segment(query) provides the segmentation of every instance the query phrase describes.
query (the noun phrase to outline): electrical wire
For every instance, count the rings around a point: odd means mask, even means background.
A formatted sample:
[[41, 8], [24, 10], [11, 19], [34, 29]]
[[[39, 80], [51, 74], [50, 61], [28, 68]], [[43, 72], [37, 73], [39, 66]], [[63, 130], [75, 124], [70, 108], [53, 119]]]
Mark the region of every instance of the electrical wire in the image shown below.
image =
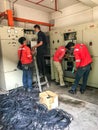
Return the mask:
[[60, 109], [53, 109], [49, 111], [46, 106], [42, 105], [44, 104], [39, 104], [39, 91], [37, 90], [33, 90], [30, 92], [26, 92], [21, 88], [16, 88], [18, 89], [14, 89], [10, 91], [9, 90], [9, 94], [4, 94], [0, 95], [0, 130], [64, 130], [64, 128], [68, 127], [73, 119], [72, 115], [71, 115], [64, 111]]

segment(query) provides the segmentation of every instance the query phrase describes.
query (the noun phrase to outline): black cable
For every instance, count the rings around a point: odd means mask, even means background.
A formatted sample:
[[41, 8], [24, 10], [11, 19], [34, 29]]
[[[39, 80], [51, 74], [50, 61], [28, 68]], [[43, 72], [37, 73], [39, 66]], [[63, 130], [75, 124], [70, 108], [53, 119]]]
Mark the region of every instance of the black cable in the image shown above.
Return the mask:
[[9, 94], [6, 94], [0, 95], [0, 126], [2, 126], [2, 128], [0, 130], [64, 130], [64, 128], [68, 127], [73, 119], [72, 115], [68, 114], [68, 113], [60, 109], [53, 109], [49, 111], [48, 111], [47, 107], [42, 104], [39, 104], [38, 102], [39, 96], [39, 91], [26, 92], [21, 88], [16, 88], [18, 89], [14, 89], [10, 91], [9, 90]]

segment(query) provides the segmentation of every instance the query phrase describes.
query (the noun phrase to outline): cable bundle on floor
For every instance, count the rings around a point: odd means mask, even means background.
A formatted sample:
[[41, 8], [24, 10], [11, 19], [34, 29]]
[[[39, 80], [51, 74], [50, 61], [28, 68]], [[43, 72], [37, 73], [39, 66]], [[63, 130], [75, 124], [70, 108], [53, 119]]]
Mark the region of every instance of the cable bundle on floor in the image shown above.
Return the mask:
[[44, 105], [38, 103], [39, 99], [39, 91], [35, 90], [33, 90], [30, 92], [25, 92], [22, 88], [19, 88], [9, 91], [9, 94], [6, 94], [0, 95], [0, 130], [64, 130], [64, 128], [68, 127], [72, 120], [73, 119], [71, 115], [64, 111], [60, 109], [53, 109], [49, 111], [48, 110]]

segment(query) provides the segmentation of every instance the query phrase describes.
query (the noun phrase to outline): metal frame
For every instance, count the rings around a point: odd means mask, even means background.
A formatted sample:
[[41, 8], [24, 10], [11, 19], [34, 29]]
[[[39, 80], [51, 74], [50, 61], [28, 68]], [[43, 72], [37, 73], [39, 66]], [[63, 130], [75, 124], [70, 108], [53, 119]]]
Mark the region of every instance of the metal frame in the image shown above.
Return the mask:
[[49, 31], [53, 25], [54, 27], [54, 24], [52, 24], [44, 22], [32, 20], [22, 18], [14, 17], [13, 16], [13, 11], [11, 10], [7, 10], [4, 12], [0, 13], [0, 18], [3, 17], [7, 19], [8, 19], [8, 26], [14, 26], [14, 21], [17, 21], [26, 23], [37, 24], [45, 26], [48, 26], [49, 27]]
[[45, 0], [41, 0], [38, 2], [34, 2], [30, 0], [24, 0], [30, 3], [32, 3], [39, 6], [52, 10], [60, 12], [63, 12], [57, 9], [57, 4], [58, 4], [57, 0], [55, 0], [55, 8], [52, 8], [48, 6], [46, 6], [42, 4], [39, 4]]

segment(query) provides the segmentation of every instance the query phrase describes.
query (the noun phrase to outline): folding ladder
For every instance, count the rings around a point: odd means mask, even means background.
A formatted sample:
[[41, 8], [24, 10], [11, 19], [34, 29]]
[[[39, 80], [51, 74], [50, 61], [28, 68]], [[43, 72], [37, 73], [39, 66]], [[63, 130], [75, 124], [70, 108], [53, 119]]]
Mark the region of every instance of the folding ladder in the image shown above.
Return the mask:
[[[49, 85], [47, 77], [45, 76], [40, 77], [39, 74], [37, 63], [36, 58], [36, 56], [34, 56], [34, 61], [35, 69], [36, 77], [37, 81], [36, 81], [38, 85], [39, 91], [42, 92], [42, 86], [46, 85], [49, 89]], [[41, 81], [41, 78], [44, 78], [44, 81]]]

